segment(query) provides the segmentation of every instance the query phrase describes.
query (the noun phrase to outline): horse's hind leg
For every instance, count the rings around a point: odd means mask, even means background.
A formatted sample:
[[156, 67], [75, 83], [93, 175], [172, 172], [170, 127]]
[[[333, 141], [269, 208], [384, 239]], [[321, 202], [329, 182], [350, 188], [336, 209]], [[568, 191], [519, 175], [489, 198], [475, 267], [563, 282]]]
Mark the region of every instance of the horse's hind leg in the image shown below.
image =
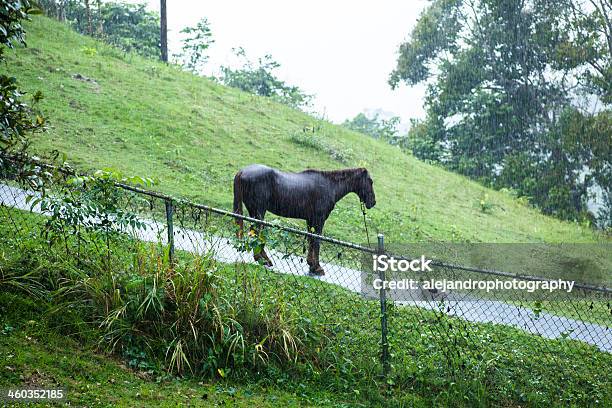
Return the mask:
[[[254, 260], [257, 262], [262, 264], [267, 267], [272, 267], [273, 263], [265, 251], [265, 245], [262, 241], [260, 251], [256, 253], [254, 251]], [[256, 219], [263, 220], [265, 215], [265, 211], [252, 210], [247, 208], [251, 217]], [[263, 227], [259, 223], [251, 226], [250, 230], [258, 236]]]

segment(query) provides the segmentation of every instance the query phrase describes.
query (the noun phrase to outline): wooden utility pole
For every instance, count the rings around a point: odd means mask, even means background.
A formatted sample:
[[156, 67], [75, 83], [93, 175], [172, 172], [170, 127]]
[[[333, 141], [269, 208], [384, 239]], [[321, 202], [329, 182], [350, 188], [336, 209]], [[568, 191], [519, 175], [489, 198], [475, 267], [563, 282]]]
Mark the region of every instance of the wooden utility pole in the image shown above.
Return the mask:
[[91, 11], [90, 2], [89, 0], [85, 0], [86, 13], [87, 23], [87, 27], [88, 35], [92, 36], [93, 34], [92, 18]]
[[57, 12], [57, 17], [59, 21], [64, 22], [66, 18], [66, 10], [67, 1], [69, 0], [60, 0], [57, 4], [58, 9]]
[[97, 23], [96, 32], [97, 36], [101, 36], [103, 33], [103, 21], [101, 8], [102, 6], [102, 0], [97, 0]]
[[168, 59], [168, 55], [167, 32], [167, 17], [166, 0], [160, 0], [160, 22], [161, 54], [161, 60], [167, 63]]

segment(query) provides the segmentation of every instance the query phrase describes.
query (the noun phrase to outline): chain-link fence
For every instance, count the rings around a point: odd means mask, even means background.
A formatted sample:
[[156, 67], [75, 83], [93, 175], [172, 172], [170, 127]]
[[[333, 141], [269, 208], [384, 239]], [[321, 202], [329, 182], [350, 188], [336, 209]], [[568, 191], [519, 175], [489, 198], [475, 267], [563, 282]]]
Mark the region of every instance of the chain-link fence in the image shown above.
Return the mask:
[[[352, 353], [344, 370], [370, 367], [370, 375], [397, 379], [414, 378], [418, 370], [434, 377], [441, 370], [459, 376], [484, 360], [500, 358], [492, 353], [502, 348], [516, 352], [513, 337], [520, 330], [532, 334], [525, 357], [540, 355], [559, 360], [558, 350], [568, 347], [577, 349], [595, 347], [604, 352], [612, 352], [612, 289], [575, 284], [572, 291], [538, 291], [522, 297], [521, 290], [500, 291], [493, 295], [479, 288], [445, 291], [424, 287], [424, 281], [432, 277], [443, 278], [449, 281], [491, 281], [544, 282], [550, 280], [433, 261], [433, 275], [418, 275], [416, 286], [406, 289], [377, 290], [373, 283], [413, 278], [409, 273], [404, 276], [375, 271], [371, 267], [374, 255], [391, 255], [384, 247], [384, 237], [379, 234], [377, 246], [373, 249], [269, 222], [261, 221], [204, 205], [178, 199], [156, 192], [119, 182], [113, 184], [116, 213], [110, 222], [119, 225], [120, 232], [139, 242], [150, 242], [174, 262], [194, 254], [208, 254], [221, 263], [235, 266], [235, 270], [272, 283], [269, 290], [283, 291], [287, 304], [322, 323], [337, 347], [336, 354]], [[6, 178], [0, 181], [0, 215], [4, 234], [23, 235], [44, 233], [48, 218], [54, 211], [66, 220], [74, 211], [64, 205], [49, 206], [36, 194]], [[310, 276], [306, 258], [310, 239], [321, 241], [320, 261], [326, 275]], [[254, 261], [253, 253], [261, 250], [262, 242], [273, 265], [266, 269]], [[237, 272], [228, 282], [238, 297], [245, 278]], [[102, 216], [77, 219], [77, 224], [105, 224]], [[240, 218], [245, 224], [243, 235], [238, 238], [236, 222]], [[46, 196], [60, 194], [51, 187]], [[406, 253], [396, 259], [412, 259]], [[122, 224], [115, 222], [122, 217], [128, 220]]]

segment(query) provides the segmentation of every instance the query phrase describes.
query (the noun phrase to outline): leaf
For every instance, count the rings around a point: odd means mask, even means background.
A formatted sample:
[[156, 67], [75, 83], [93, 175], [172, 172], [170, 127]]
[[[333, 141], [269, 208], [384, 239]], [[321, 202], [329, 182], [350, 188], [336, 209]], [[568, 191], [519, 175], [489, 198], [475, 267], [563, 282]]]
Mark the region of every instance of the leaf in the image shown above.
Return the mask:
[[37, 7], [32, 7], [27, 10], [27, 12], [28, 14], [33, 15], [42, 15], [43, 13], [42, 9], [41, 9]]

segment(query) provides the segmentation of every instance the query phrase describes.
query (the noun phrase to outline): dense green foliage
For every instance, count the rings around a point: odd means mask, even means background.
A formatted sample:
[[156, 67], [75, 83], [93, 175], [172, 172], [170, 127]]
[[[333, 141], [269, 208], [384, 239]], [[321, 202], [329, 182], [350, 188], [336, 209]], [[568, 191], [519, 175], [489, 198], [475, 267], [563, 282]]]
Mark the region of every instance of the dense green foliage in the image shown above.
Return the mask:
[[[29, 144], [29, 136], [33, 132], [41, 129], [44, 123], [43, 117], [36, 114], [28, 104], [23, 101], [23, 92], [18, 87], [17, 78], [3, 73], [0, 77], [0, 153], [6, 153], [25, 150]], [[0, 4], [0, 65], [5, 62], [5, 48], [13, 48], [16, 44], [25, 45], [25, 31], [22, 25], [22, 21], [27, 20], [29, 15], [33, 10], [29, 1], [25, 0], [9, 1], [2, 0]], [[38, 102], [43, 96], [38, 91], [33, 98], [34, 103]], [[0, 169], [4, 167], [0, 157]]]
[[[520, 196], [528, 197], [544, 212], [565, 219], [590, 218], [586, 211], [588, 187], [598, 185], [608, 198], [612, 187], [612, 129], [609, 112], [612, 62], [612, 10], [609, 2], [592, 2], [588, 5], [574, 0], [553, 1], [547, 0], [435, 0], [423, 12], [408, 41], [401, 46], [397, 66], [389, 82], [395, 87], [401, 80], [411, 85], [428, 81], [428, 94], [426, 100], [427, 118], [413, 127], [409, 140], [411, 149], [417, 157], [441, 163], [446, 167], [495, 187], [513, 188]], [[605, 215], [600, 214], [600, 225], [606, 225]]]
[[146, 10], [146, 4], [136, 4], [118, 1], [95, 1], [95, 10], [93, 6], [94, 1], [68, 0], [40, 0], [39, 3], [45, 12], [61, 21], [67, 21], [78, 32], [94, 36], [118, 47], [126, 52], [135, 52], [153, 58], [158, 58], [160, 54], [160, 18], [158, 13]]
[[222, 74], [220, 79], [223, 84], [257, 95], [271, 98], [278, 102], [297, 109], [304, 109], [310, 106], [312, 96], [305, 93], [298, 87], [289, 85], [275, 76], [274, 71], [281, 65], [273, 59], [271, 55], [266, 55], [255, 64], [249, 60], [244, 49], [240, 48], [235, 50], [236, 56], [242, 59], [242, 67], [235, 69], [225, 65], [221, 67]]
[[[466, 178], [424, 163], [383, 142], [312, 117], [264, 98], [226, 87], [159, 62], [122, 52], [99, 41], [75, 33], [66, 26], [45, 17], [35, 17], [28, 25], [28, 47], [7, 52], [7, 72], [21, 77], [28, 91], [42, 90], [45, 95], [40, 106], [48, 118], [49, 130], [36, 139], [33, 147], [39, 154], [48, 154], [55, 149], [68, 155], [70, 162], [81, 171], [113, 167], [126, 174], [146, 174], [159, 181], [155, 187], [167, 193], [225, 208], [232, 206], [231, 179], [241, 167], [253, 163], [261, 163], [291, 171], [300, 171], [306, 168], [333, 169], [366, 166], [374, 179], [377, 204], [367, 215], [371, 237], [374, 231], [384, 232], [389, 243], [441, 240], [484, 242], [589, 242], [599, 239], [592, 231], [575, 223], [562, 222], [543, 215], [509, 193], [490, 190]], [[350, 195], [338, 203], [326, 224], [324, 233], [356, 242], [364, 242], [363, 218], [356, 195]], [[485, 195], [489, 211], [483, 212], [480, 202]]]

